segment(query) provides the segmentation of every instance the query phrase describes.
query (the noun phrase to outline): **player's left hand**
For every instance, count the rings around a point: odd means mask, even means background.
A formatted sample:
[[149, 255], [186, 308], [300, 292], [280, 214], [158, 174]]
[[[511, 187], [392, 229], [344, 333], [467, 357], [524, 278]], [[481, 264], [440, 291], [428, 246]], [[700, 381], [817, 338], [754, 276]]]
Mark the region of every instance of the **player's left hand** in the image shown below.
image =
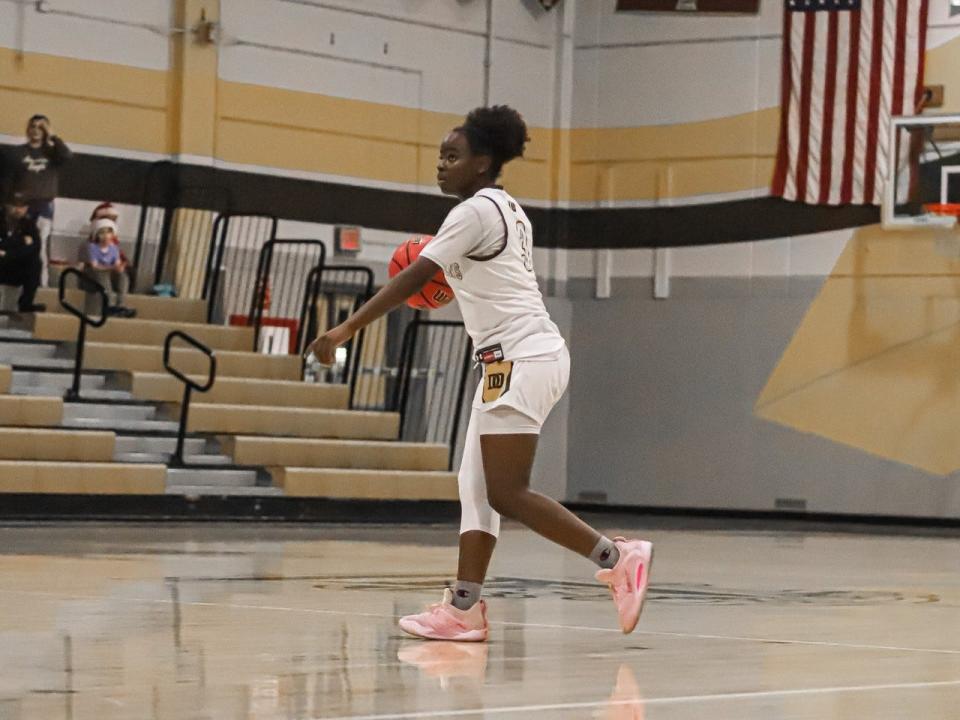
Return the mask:
[[307, 353], [311, 352], [315, 355], [319, 362], [325, 365], [333, 365], [335, 358], [335, 354], [336, 348], [350, 340], [353, 334], [346, 326], [341, 324], [318, 337], [308, 346]]

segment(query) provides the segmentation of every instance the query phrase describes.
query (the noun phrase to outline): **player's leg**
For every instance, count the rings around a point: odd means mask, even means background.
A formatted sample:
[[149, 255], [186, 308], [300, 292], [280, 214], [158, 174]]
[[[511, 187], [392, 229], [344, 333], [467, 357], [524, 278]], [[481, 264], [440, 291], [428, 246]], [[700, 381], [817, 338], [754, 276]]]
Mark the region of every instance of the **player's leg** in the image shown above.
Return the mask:
[[488, 629], [485, 604], [480, 598], [483, 584], [499, 531], [500, 519], [487, 500], [477, 422], [477, 412], [473, 412], [468, 425], [458, 481], [461, 506], [461, 525], [457, 582], [452, 592], [447, 589], [441, 602], [428, 607], [425, 612], [403, 617], [399, 622], [401, 629], [412, 635], [426, 639], [469, 641], [481, 641], [487, 639]]
[[511, 407], [499, 407], [482, 414], [480, 428], [480, 443], [490, 505], [501, 515], [520, 522], [544, 537], [593, 561], [600, 568], [596, 578], [610, 587], [623, 631], [630, 632], [636, 627], [646, 594], [653, 548], [650, 542], [638, 540], [610, 539], [602, 535], [556, 501], [531, 489], [529, 485], [537, 444], [539, 426], [530, 418]]
[[466, 610], [480, 599], [480, 593], [496, 543], [500, 528], [500, 518], [488, 501], [480, 444], [479, 425], [479, 412], [473, 411], [469, 420], [458, 478], [459, 495], [461, 506], [461, 517], [457, 585], [454, 589], [454, 606]]
[[[486, 412], [480, 442], [488, 494], [491, 505], [497, 512], [521, 523], [546, 538], [587, 558], [601, 539], [601, 535], [558, 502], [531, 489], [529, 483], [539, 435], [532, 432], [512, 433], [496, 433], [484, 432], [495, 428], [499, 422], [510, 423], [512, 415], [523, 422], [524, 416], [518, 411], [505, 407]], [[506, 430], [511, 426], [504, 424]]]

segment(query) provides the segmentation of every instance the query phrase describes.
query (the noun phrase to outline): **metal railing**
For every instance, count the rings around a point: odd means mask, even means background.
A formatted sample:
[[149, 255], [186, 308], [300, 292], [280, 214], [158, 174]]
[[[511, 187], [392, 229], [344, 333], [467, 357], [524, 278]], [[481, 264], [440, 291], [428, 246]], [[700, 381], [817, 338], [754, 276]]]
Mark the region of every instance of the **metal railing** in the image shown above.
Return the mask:
[[278, 218], [273, 215], [224, 213], [218, 217], [213, 226], [205, 267], [202, 297], [208, 304], [208, 323], [222, 319], [229, 322], [232, 317], [248, 317], [251, 300], [256, 294], [260, 253], [263, 246], [276, 238]]
[[[195, 390], [202, 393], [210, 390], [214, 384], [216, 379], [217, 363], [215, 354], [210, 348], [182, 331], [173, 331], [166, 336], [164, 344], [163, 363], [166, 371], [184, 383], [184, 392], [181, 409], [176, 448], [169, 464], [174, 467], [181, 467], [185, 466], [183, 454], [192, 392]], [[173, 341], [179, 338], [200, 351], [208, 357], [209, 361], [206, 383], [201, 384], [197, 382], [171, 365], [170, 359]]]
[[[254, 351], [261, 351], [261, 329], [266, 324], [280, 327], [288, 333], [288, 354], [301, 353], [302, 331], [301, 325], [303, 309], [311, 295], [312, 287], [308, 282], [318, 268], [322, 271], [327, 256], [323, 241], [315, 239], [271, 239], [262, 246], [258, 261], [256, 281], [248, 315], [247, 323], [254, 326]], [[269, 309], [270, 317], [265, 319], [265, 313]]]
[[472, 360], [470, 340], [462, 322], [421, 320], [417, 318], [408, 325], [403, 336], [398, 382], [395, 387], [392, 408], [400, 413], [399, 439], [403, 441], [444, 443], [450, 447], [449, 466], [452, 467], [463, 411], [464, 397]]
[[[321, 328], [328, 329], [342, 322], [373, 295], [374, 273], [369, 267], [354, 265], [319, 266], [310, 269], [307, 279], [298, 324], [297, 349], [301, 355], [305, 352], [307, 344], [318, 334]], [[327, 370], [324, 379], [331, 383], [350, 384], [350, 408], [355, 409], [360, 364], [363, 354], [365, 331], [361, 331], [345, 345], [343, 359]]]
[[[58, 297], [60, 305], [79, 320], [79, 327], [76, 345], [76, 351], [72, 385], [65, 395], [67, 400], [76, 400], [80, 398], [80, 390], [87, 326], [97, 328], [103, 326], [107, 321], [108, 317], [109, 299], [105, 289], [100, 283], [84, 274], [75, 268], [68, 268], [61, 273], [58, 286]], [[67, 279], [71, 276], [76, 276], [78, 285], [84, 291], [98, 293], [101, 303], [100, 318], [93, 318], [83, 309], [77, 308], [67, 298], [66, 293], [67, 289], [66, 285]]]
[[181, 167], [170, 161], [160, 161], [151, 166], [144, 181], [137, 234], [133, 254], [133, 272], [131, 290], [149, 290], [149, 286], [165, 282], [176, 285], [181, 296], [199, 298], [199, 282], [189, 276], [205, 253], [210, 239], [209, 226], [220, 213], [230, 212], [231, 198], [229, 191], [224, 187], [207, 182], [200, 184], [185, 184], [181, 182]]

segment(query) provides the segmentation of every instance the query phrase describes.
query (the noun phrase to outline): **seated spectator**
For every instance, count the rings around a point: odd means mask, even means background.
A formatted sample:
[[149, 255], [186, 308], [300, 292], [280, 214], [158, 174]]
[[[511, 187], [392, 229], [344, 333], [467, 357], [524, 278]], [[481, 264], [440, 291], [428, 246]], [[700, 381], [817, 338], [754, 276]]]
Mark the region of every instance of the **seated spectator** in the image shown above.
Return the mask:
[[84, 261], [84, 273], [106, 289], [112, 289], [115, 294], [115, 301], [108, 311], [109, 314], [124, 317], [135, 317], [136, 311], [124, 305], [129, 286], [129, 279], [126, 273], [126, 264], [121, 257], [119, 245], [117, 241], [117, 231], [115, 223], [110, 218], [101, 218], [94, 221], [91, 241], [87, 245]]
[[26, 199], [21, 193], [16, 193], [4, 204], [4, 211], [0, 220], [0, 284], [23, 288], [17, 305], [20, 312], [40, 312], [46, 310], [45, 306], [34, 302], [35, 295], [40, 283], [42, 267], [40, 235], [35, 222], [28, 215], [29, 207]]
[[[101, 202], [93, 211], [90, 217], [88, 239], [91, 242], [95, 242], [93, 231], [94, 224], [98, 219], [105, 218], [111, 220], [118, 225], [119, 218], [119, 214], [115, 206], [109, 202]], [[120, 250], [120, 257], [121, 261], [126, 267], [129, 273], [130, 267], [129, 261], [122, 248]], [[119, 246], [119, 238], [115, 234], [113, 242]]]

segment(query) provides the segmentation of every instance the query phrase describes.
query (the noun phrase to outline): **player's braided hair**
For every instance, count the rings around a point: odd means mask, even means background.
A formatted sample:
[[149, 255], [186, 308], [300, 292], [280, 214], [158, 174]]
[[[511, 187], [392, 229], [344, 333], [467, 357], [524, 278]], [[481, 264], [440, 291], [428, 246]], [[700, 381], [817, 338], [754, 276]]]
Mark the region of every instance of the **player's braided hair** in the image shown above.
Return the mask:
[[489, 107], [479, 107], [469, 113], [463, 125], [454, 129], [465, 134], [472, 154], [489, 155], [492, 159], [490, 172], [493, 179], [499, 176], [503, 165], [514, 158], [522, 156], [525, 144], [529, 139], [525, 122], [519, 112], [506, 105], [497, 105]]

